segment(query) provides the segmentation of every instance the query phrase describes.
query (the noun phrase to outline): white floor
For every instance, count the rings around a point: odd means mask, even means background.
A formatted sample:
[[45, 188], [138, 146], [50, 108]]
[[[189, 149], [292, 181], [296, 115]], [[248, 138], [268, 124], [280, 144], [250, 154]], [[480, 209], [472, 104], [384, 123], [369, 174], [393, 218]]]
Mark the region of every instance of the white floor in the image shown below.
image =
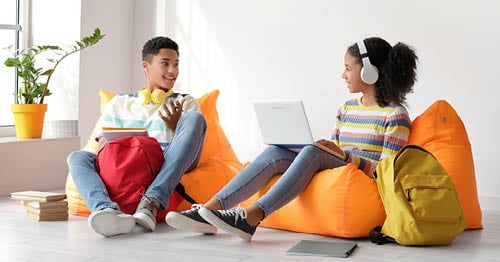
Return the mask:
[[234, 236], [224, 233], [211, 236], [176, 231], [164, 223], [159, 224], [155, 232], [146, 232], [138, 227], [132, 234], [105, 238], [93, 232], [87, 223], [87, 219], [83, 217], [70, 216], [69, 221], [51, 222], [36, 222], [27, 217], [22, 206], [18, 201], [3, 197], [0, 201], [0, 261], [170, 261], [197, 261], [201, 262], [214, 261], [338, 261], [345, 259], [327, 257], [286, 255], [286, 250], [302, 239], [338, 242], [347, 241], [354, 241], [359, 243], [358, 247], [347, 260], [352, 261], [500, 261], [500, 211], [483, 211], [483, 230], [467, 231], [458, 236], [450, 246], [432, 247], [406, 247], [393, 244], [378, 246], [365, 239], [345, 239], [307, 234], [302, 234], [259, 227], [251, 242], [246, 242]]

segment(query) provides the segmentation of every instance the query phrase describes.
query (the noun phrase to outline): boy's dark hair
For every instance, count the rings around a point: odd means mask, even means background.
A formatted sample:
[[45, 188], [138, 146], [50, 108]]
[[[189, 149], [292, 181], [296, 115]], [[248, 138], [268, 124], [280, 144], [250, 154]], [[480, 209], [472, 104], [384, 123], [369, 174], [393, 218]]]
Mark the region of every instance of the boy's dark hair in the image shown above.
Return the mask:
[[[414, 50], [405, 44], [400, 42], [392, 47], [388, 42], [381, 38], [375, 37], [364, 39], [365, 44], [371, 64], [377, 67], [379, 71], [379, 77], [375, 85], [375, 95], [377, 100], [377, 104], [381, 106], [385, 106], [391, 103], [402, 104], [406, 104], [406, 94], [413, 92], [413, 86], [416, 80], [416, 64], [418, 59]], [[357, 58], [357, 62], [362, 64], [360, 53], [356, 43], [348, 47], [347, 52]]]
[[142, 60], [145, 61], [151, 61], [152, 56], [156, 55], [159, 53], [160, 49], [171, 49], [176, 51], [177, 55], [179, 55], [179, 48], [177, 43], [171, 39], [167, 37], [158, 36], [151, 39], [146, 42], [143, 47], [142, 52]]

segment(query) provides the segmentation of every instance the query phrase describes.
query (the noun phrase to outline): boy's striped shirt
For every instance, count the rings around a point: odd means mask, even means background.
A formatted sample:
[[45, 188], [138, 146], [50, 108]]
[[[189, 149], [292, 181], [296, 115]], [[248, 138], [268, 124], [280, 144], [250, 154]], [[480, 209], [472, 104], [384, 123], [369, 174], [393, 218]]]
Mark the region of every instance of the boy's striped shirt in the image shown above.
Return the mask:
[[[172, 137], [169, 130], [168, 131], [162, 119], [159, 117], [158, 112], [161, 108], [161, 104], [143, 104], [141, 99], [135, 94], [122, 94], [114, 97], [106, 106], [104, 110], [96, 138], [96, 139], [102, 136], [102, 126], [129, 128], [134, 127], [143, 127], [147, 129], [149, 136], [156, 138], [162, 147], [163, 148], [169, 143], [171, 142]], [[200, 112], [200, 108], [196, 101], [191, 95], [174, 93], [169, 98], [175, 101], [184, 100], [183, 111], [195, 111]]]

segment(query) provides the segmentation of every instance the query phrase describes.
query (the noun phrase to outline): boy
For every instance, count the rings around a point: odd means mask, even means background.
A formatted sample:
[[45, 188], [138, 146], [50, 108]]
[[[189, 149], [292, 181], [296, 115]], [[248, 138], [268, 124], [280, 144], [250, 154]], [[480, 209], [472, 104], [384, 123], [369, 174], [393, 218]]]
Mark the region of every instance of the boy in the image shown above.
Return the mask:
[[[122, 213], [117, 203], [110, 199], [105, 185], [96, 170], [97, 154], [86, 151], [75, 151], [68, 156], [67, 162], [75, 184], [91, 213], [88, 219], [89, 224], [95, 232], [107, 237], [132, 232], [136, 223], [152, 231], [156, 228], [156, 216], [159, 209], [167, 207], [170, 196], [183, 174], [197, 167], [203, 145], [206, 127], [205, 121], [194, 98], [190, 95], [174, 93], [172, 89], [179, 73], [179, 56], [178, 45], [168, 37], [155, 37], [145, 43], [142, 52], [142, 64], [146, 81], [145, 86], [140, 89], [137, 94], [129, 95], [117, 95], [107, 104], [102, 117], [101, 126], [126, 127], [145, 127], [148, 131], [149, 135], [157, 139], [163, 150], [165, 161], [161, 169], [144, 194], [134, 214], [132, 215]], [[106, 141], [100, 132], [95, 139], [99, 141], [99, 148], [106, 145]]]

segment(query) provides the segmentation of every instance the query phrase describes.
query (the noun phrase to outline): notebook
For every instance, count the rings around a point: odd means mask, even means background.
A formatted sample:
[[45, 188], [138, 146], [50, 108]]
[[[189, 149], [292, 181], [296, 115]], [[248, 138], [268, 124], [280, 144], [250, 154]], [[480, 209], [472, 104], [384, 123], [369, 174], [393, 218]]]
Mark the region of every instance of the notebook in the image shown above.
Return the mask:
[[286, 251], [287, 255], [297, 255], [306, 256], [310, 255], [315, 256], [343, 257], [344, 258], [349, 256], [354, 250], [357, 246], [357, 242], [329, 242], [321, 241], [301, 240], [301, 241]]
[[120, 138], [131, 136], [148, 136], [148, 133], [146, 128], [128, 128], [108, 127], [102, 127], [103, 135], [106, 139], [107, 141], [111, 141]]
[[345, 153], [339, 148], [331, 149], [314, 142], [307, 117], [301, 100], [261, 100], [253, 103], [263, 140], [265, 144], [280, 146], [296, 152], [300, 151], [305, 145], [313, 145], [341, 159], [345, 159]]

